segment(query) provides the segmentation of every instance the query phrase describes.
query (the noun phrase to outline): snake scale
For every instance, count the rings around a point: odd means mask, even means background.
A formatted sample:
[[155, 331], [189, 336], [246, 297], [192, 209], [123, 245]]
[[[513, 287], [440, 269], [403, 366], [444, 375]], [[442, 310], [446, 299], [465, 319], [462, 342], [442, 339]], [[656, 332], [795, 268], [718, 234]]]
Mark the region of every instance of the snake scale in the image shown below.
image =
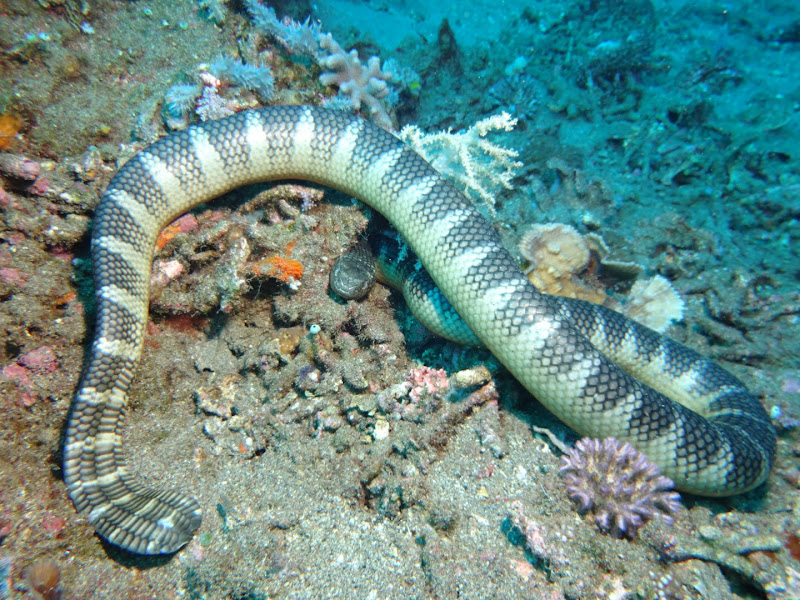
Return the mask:
[[491, 228], [458, 189], [392, 134], [352, 115], [320, 108], [286, 106], [248, 111], [172, 134], [149, 146], [126, 163], [112, 179], [96, 211], [91, 246], [96, 299], [96, 322], [93, 342], [68, 420], [64, 445], [64, 477], [71, 500], [104, 539], [136, 554], [173, 553], [189, 541], [201, 523], [200, 503], [184, 493], [146, 488], [126, 466], [121, 435], [130, 385], [141, 355], [148, 314], [150, 268], [156, 239], [162, 227], [189, 209], [245, 184], [280, 179], [302, 179], [327, 185], [357, 197], [385, 215], [408, 242], [434, 282], [480, 340], [537, 399], [578, 433], [599, 437], [614, 436], [630, 442], [654, 461], [679, 489], [705, 495], [730, 495], [754, 488], [767, 479], [775, 448], [775, 433], [761, 404], [741, 383], [709, 360], [608, 310], [581, 302], [564, 302], [535, 290]]

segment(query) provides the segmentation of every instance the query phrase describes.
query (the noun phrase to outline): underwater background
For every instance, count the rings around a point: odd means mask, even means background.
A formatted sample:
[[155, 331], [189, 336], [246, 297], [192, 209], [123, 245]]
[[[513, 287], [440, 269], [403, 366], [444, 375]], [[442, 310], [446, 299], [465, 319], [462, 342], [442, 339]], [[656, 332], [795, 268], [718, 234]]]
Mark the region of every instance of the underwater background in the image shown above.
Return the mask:
[[[494, 2], [181, 0], [0, 0], [0, 598], [248, 599], [285, 598], [800, 599], [800, 260], [800, 8], [789, 0], [746, 2], [617, 0]], [[356, 112], [400, 136], [466, 191], [540, 290], [609, 305], [719, 362], [761, 397], [779, 434], [777, 455], [769, 483], [747, 494], [719, 500], [682, 495], [683, 509], [651, 518], [629, 536], [603, 530], [592, 511], [579, 512], [567, 492], [561, 454], [579, 438], [543, 408], [487, 353], [439, 340], [415, 321], [397, 293], [377, 285], [363, 301], [343, 301], [328, 289], [329, 267], [378, 220], [368, 207], [338, 192], [300, 182], [244, 187], [177, 220], [159, 236], [151, 281], [151, 311], [143, 359], [133, 387], [125, 440], [133, 469], [154, 485], [190, 491], [204, 507], [204, 525], [188, 546], [172, 557], [135, 557], [101, 541], [68, 499], [60, 468], [64, 424], [92, 337], [93, 293], [89, 247], [92, 214], [109, 179], [126, 160], [164, 134], [244, 110], [275, 104], [314, 104]]]

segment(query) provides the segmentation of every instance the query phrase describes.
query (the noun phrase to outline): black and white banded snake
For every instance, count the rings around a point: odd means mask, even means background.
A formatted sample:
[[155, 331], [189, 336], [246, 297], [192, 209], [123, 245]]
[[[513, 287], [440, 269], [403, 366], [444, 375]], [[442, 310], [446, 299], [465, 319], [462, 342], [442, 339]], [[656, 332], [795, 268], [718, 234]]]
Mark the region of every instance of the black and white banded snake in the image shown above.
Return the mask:
[[172, 553], [188, 542], [202, 521], [198, 501], [182, 492], [153, 490], [140, 484], [126, 466], [121, 435], [130, 384], [139, 363], [148, 313], [150, 270], [156, 238], [164, 226], [189, 209], [245, 184], [280, 179], [303, 179], [331, 186], [361, 199], [387, 217], [408, 242], [435, 283], [481, 341], [539, 401], [580, 434], [624, 439], [646, 454], [680, 490], [720, 497], [752, 489], [767, 480], [775, 448], [775, 432], [759, 400], [731, 375], [700, 355], [609, 310], [583, 302], [562, 300], [537, 292], [502, 245], [491, 227], [459, 190], [390, 133], [344, 112], [308, 107], [287, 106], [248, 111], [172, 134], [147, 147], [125, 164], [110, 183], [95, 213], [92, 248], [97, 307], [94, 341], [67, 424], [64, 448], [64, 477], [71, 499], [103, 538], [132, 552], [147, 554]]

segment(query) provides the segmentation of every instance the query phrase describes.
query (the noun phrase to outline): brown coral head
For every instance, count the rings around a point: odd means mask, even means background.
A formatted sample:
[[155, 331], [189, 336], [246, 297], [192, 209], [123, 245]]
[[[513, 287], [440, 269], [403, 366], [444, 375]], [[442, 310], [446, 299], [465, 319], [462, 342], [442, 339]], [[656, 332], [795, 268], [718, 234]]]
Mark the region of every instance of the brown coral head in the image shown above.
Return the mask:
[[599, 529], [618, 538], [633, 538], [640, 527], [657, 516], [672, 524], [672, 517], [681, 507], [679, 494], [672, 492], [673, 482], [660, 474], [657, 466], [628, 443], [623, 443], [614, 438], [599, 439], [583, 438], [563, 457], [560, 469], [566, 485], [568, 495], [580, 513], [592, 513]]
[[590, 258], [590, 250], [582, 235], [572, 226], [559, 223], [533, 225], [522, 237], [518, 248], [521, 256], [530, 262], [533, 267], [542, 268], [548, 267], [558, 277], [579, 273], [586, 267]]
[[59, 600], [62, 596], [61, 575], [60, 568], [54, 560], [47, 558], [42, 558], [36, 560], [28, 566], [25, 572], [25, 581], [34, 597], [44, 600]]

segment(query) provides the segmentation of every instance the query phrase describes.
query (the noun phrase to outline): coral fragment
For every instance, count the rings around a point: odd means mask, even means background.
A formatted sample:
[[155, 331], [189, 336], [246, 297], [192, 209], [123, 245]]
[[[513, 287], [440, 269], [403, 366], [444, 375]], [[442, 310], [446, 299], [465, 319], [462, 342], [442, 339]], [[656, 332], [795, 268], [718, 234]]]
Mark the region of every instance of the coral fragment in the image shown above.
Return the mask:
[[24, 121], [20, 116], [14, 113], [6, 112], [0, 116], [0, 150], [7, 150], [11, 148], [17, 136], [24, 126]]
[[303, 265], [299, 261], [278, 255], [273, 255], [254, 264], [251, 268], [256, 275], [271, 277], [286, 282], [296, 282], [300, 280], [303, 274]]

